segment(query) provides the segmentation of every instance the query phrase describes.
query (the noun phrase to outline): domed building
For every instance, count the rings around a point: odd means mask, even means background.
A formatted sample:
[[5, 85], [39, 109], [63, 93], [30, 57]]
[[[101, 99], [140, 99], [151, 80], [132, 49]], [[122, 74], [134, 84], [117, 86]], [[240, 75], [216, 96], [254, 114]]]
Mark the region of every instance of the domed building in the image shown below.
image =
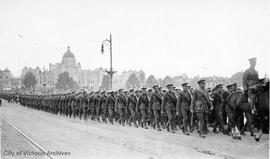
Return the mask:
[[61, 63], [51, 64], [49, 66], [49, 71], [53, 72], [54, 79], [53, 79], [55, 84], [57, 82], [58, 74], [65, 72], [65, 71], [68, 72], [70, 77], [72, 77], [75, 82], [79, 83], [79, 75], [81, 71], [81, 65], [76, 63], [76, 59], [74, 53], [73, 54], [70, 50], [70, 48], [68, 45], [67, 50], [63, 55], [62, 58]]
[[[71, 50], [69, 46], [68, 46], [62, 57], [61, 63], [57, 63], [53, 64], [49, 63], [49, 68], [48, 70], [44, 68], [42, 69], [44, 70], [38, 69], [34, 69], [25, 67], [22, 71], [21, 73], [21, 77], [23, 77], [25, 73], [29, 71], [37, 73], [33, 73], [40, 84], [45, 83], [47, 83], [47, 86], [54, 87], [57, 82], [58, 76], [65, 71], [68, 72], [70, 77], [82, 88], [89, 88], [92, 90], [99, 90], [100, 87], [102, 82], [103, 76], [105, 74], [105, 70], [101, 68], [96, 69], [92, 70], [88, 69], [82, 69], [81, 65], [80, 63], [76, 61], [75, 55]], [[37, 71], [32, 71], [34, 70], [39, 70]]]
[[62, 63], [61, 61], [62, 65], [63, 65], [67, 67], [68, 70], [68, 68], [72, 68], [76, 67], [76, 59], [74, 54], [70, 51], [70, 47], [68, 45], [67, 50], [64, 54], [62, 58]]

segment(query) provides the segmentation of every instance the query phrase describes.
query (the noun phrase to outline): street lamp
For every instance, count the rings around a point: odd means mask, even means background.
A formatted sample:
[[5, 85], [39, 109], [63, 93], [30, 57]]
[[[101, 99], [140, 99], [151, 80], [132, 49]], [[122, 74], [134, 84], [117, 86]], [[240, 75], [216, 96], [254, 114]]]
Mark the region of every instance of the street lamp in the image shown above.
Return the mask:
[[108, 73], [110, 77], [110, 89], [114, 88], [113, 87], [113, 74], [117, 72], [115, 71], [113, 71], [112, 64], [112, 36], [110, 33], [110, 37], [109, 39], [105, 39], [102, 43], [101, 48], [101, 53], [104, 54], [104, 47], [105, 43], [109, 43], [110, 49], [110, 68], [109, 72], [107, 69], [106, 72], [107, 73]]

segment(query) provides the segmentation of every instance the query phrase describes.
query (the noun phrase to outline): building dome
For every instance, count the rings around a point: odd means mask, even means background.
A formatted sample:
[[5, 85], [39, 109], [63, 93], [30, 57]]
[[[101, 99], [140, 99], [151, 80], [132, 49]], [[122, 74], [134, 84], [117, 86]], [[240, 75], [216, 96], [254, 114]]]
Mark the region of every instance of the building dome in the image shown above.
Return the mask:
[[63, 59], [66, 58], [74, 58], [75, 60], [75, 58], [74, 54], [70, 51], [70, 47], [68, 45], [67, 52], [64, 53], [63, 58]]
[[11, 71], [6, 68], [3, 72], [9, 72]]
[[62, 58], [62, 64], [66, 66], [67, 67], [75, 67], [76, 66], [76, 62], [75, 55], [70, 51], [70, 47], [68, 45], [67, 50], [67, 52], [65, 52]]

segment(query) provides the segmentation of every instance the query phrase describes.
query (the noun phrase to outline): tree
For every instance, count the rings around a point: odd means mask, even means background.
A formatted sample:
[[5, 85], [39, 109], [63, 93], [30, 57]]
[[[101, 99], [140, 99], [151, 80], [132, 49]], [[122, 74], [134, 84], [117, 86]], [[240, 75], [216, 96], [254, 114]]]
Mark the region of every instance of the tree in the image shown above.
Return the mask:
[[162, 82], [161, 86], [165, 88], [166, 88], [167, 85], [173, 82], [172, 81], [172, 80], [170, 76], [166, 76], [162, 81]]
[[101, 89], [107, 91], [110, 89], [110, 77], [108, 75], [104, 75], [103, 78], [102, 82]]
[[26, 73], [23, 79], [23, 83], [26, 88], [31, 89], [29, 88], [34, 88], [36, 86], [37, 82], [37, 81], [33, 73], [31, 72], [26, 72]]
[[145, 77], [146, 79], [145, 74], [143, 71], [140, 71], [139, 73], [139, 77], [138, 77], [141, 85], [143, 85], [145, 81]]
[[244, 72], [238, 72], [234, 74], [233, 74], [230, 79], [232, 81], [230, 82], [237, 83], [238, 86], [242, 86], [243, 84], [242, 85], [243, 81], [243, 78]]
[[147, 79], [145, 83], [145, 87], [148, 87], [149, 88], [155, 85], [156, 83], [157, 85], [157, 82], [154, 76], [152, 75], [150, 75]]
[[126, 82], [126, 87], [127, 89], [134, 88], [139, 88], [140, 86], [140, 82], [136, 75], [133, 73], [129, 76], [129, 77], [127, 81]]
[[77, 83], [72, 79], [74, 78], [69, 77], [69, 73], [65, 71], [65, 72], [59, 74], [58, 77], [56, 85], [56, 89], [74, 89], [78, 88], [78, 87]]

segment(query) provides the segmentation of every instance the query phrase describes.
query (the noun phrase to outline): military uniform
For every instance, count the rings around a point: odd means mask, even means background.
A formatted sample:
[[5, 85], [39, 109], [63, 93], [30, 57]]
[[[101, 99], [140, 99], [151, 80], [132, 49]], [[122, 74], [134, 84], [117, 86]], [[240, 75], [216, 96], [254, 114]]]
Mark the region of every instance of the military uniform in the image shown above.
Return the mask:
[[107, 108], [109, 116], [109, 120], [112, 125], [113, 123], [113, 119], [114, 111], [115, 101], [115, 97], [113, 96], [113, 92], [111, 92], [109, 96], [108, 96], [106, 100], [106, 104], [105, 104]]
[[157, 125], [157, 129], [158, 131], [162, 130], [160, 128], [160, 116], [161, 112], [159, 111], [161, 111], [162, 97], [162, 96], [159, 91], [154, 91], [151, 96], [150, 99], [150, 104], [149, 109], [152, 109], [154, 115], [155, 121], [156, 127]]
[[116, 99], [116, 109], [117, 109], [120, 116], [119, 123], [123, 125], [124, 125], [124, 117], [125, 113], [124, 115], [125, 111], [127, 102], [126, 98], [123, 94], [119, 94]]
[[[196, 113], [199, 121], [199, 131], [198, 131], [200, 136], [203, 137], [205, 137], [201, 134], [205, 133], [204, 131], [204, 127], [206, 124], [208, 120], [208, 115], [209, 111], [212, 106], [212, 103], [210, 101], [208, 91], [205, 89], [203, 89], [199, 88], [194, 91], [193, 96], [192, 110], [195, 110]], [[197, 84], [202, 84], [200, 83], [205, 82], [205, 80], [201, 80], [197, 82], [199, 83]]]
[[141, 115], [142, 117], [141, 121], [145, 129], [149, 129], [148, 128], [146, 124], [147, 112], [149, 105], [149, 98], [146, 92], [142, 92], [138, 98], [138, 100], [136, 106], [136, 110], [140, 110]]
[[[174, 133], [175, 133], [174, 129], [175, 125], [175, 121], [174, 121], [176, 116], [176, 112], [175, 112], [176, 110], [177, 98], [175, 94], [172, 90], [170, 90], [166, 92], [163, 98], [162, 104], [161, 107], [161, 112], [165, 112], [163, 111], [166, 110], [166, 113], [168, 117], [167, 129], [169, 132], [169, 125], [171, 128], [171, 132]], [[173, 85], [167, 85], [167, 87], [171, 87]]]
[[212, 96], [213, 100], [213, 110], [215, 122], [216, 122], [214, 126], [214, 130], [212, 131], [217, 132], [216, 129], [219, 125], [219, 129], [220, 127], [223, 131], [224, 129], [224, 125], [222, 117], [222, 100], [223, 102], [222, 94], [218, 92], [213, 92], [211, 96]]
[[95, 96], [94, 101], [95, 99], [95, 105], [94, 103], [95, 107], [96, 115], [95, 113], [97, 121], [100, 121], [99, 117], [100, 115], [100, 98], [101, 98], [99, 94], [99, 93]]
[[136, 95], [133, 93], [131, 93], [128, 97], [127, 103], [128, 107], [129, 110], [131, 115], [131, 119], [130, 119], [134, 124], [136, 128], [137, 126], [135, 118], [135, 114], [137, 101], [138, 100]]
[[100, 104], [102, 112], [101, 114], [103, 122], [108, 122], [106, 120], [107, 110], [106, 103], [107, 97], [105, 93], [106, 92], [101, 93], [104, 95], [101, 96], [100, 103]]
[[190, 128], [191, 124], [190, 126], [191, 116], [190, 108], [191, 102], [191, 97], [188, 91], [182, 91], [184, 92], [179, 92], [179, 96], [178, 97], [176, 110], [180, 115], [181, 113], [184, 129], [184, 133], [189, 134], [188, 125]]
[[248, 92], [249, 102], [253, 110], [255, 109], [254, 105], [256, 104], [254, 103], [256, 95], [255, 96], [254, 90], [256, 90], [259, 83], [259, 79], [258, 72], [255, 70], [256, 58], [252, 58], [250, 59], [249, 60], [251, 64], [251, 67], [244, 72], [243, 79], [243, 83], [244, 91], [247, 92]]

